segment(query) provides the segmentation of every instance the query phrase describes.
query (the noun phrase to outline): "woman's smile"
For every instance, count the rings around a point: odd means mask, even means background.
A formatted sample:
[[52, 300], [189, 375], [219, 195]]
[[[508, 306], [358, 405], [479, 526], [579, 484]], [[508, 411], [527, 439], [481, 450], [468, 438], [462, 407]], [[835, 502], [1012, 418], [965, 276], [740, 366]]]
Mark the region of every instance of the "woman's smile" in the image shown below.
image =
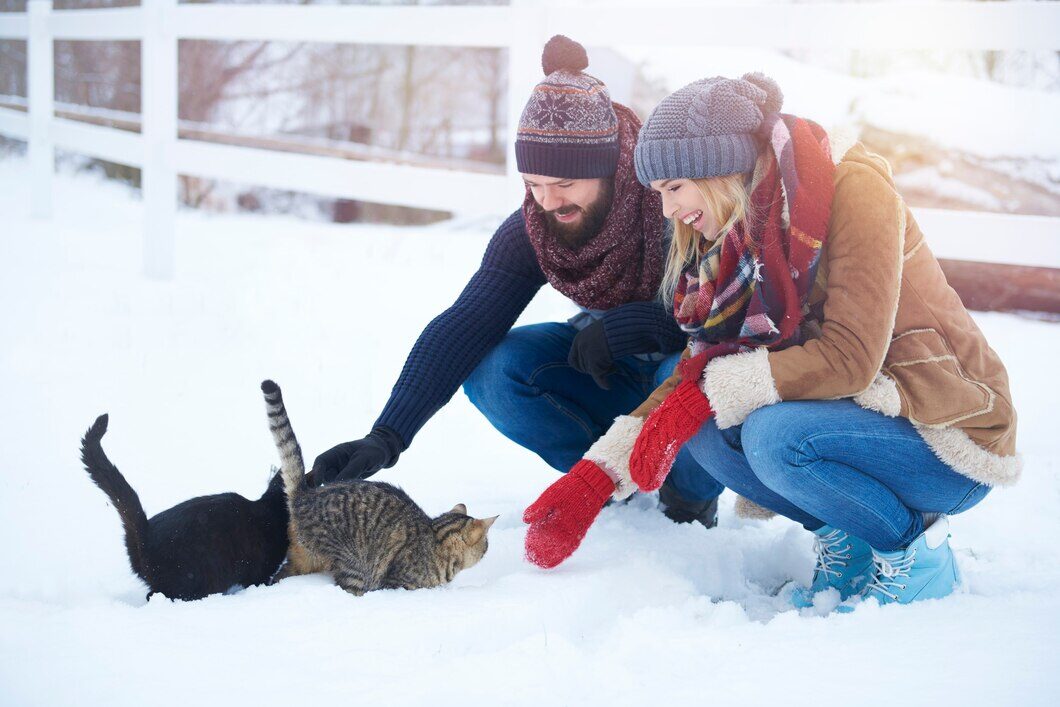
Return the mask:
[[702, 232], [704, 217], [704, 211], [698, 209], [686, 213], [680, 217], [680, 220], [687, 225], [700, 232]]

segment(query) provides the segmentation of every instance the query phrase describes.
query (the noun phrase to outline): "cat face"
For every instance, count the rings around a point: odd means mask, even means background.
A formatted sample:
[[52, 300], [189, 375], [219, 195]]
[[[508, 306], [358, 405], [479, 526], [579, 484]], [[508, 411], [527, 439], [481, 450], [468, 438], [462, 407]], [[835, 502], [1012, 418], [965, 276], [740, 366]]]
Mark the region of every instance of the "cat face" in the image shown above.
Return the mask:
[[434, 520], [435, 533], [439, 543], [442, 556], [447, 564], [446, 571], [447, 579], [451, 580], [457, 573], [474, 565], [481, 560], [488, 548], [487, 532], [497, 518], [478, 519], [468, 516], [465, 504], [458, 504], [451, 510]]

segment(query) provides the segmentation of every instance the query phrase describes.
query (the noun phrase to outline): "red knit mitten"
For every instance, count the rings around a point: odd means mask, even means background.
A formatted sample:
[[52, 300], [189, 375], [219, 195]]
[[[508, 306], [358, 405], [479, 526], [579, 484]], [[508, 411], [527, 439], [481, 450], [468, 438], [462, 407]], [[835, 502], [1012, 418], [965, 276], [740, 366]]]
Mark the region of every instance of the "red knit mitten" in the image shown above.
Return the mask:
[[524, 513], [523, 520], [530, 525], [525, 540], [526, 557], [530, 562], [545, 568], [555, 567], [575, 551], [608, 499], [615, 491], [615, 482], [593, 462], [582, 459], [567, 473], [550, 485], [543, 493]]
[[630, 476], [642, 491], [654, 491], [660, 487], [668, 474], [677, 455], [681, 448], [713, 414], [709, 401], [698, 386], [706, 360], [704, 356], [700, 361], [695, 358], [683, 362], [683, 379], [659, 406], [648, 416], [634, 445], [630, 460]]

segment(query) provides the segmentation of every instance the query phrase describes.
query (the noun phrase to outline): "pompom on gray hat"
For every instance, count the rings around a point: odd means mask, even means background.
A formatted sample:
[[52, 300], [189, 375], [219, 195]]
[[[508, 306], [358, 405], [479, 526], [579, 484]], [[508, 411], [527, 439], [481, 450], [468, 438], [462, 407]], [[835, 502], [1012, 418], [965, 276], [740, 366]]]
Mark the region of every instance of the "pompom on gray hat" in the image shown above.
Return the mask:
[[761, 138], [756, 135], [765, 118], [781, 110], [783, 95], [776, 83], [765, 75], [757, 72], [743, 75], [740, 79], [715, 77], [698, 80], [667, 96], [653, 111], [641, 128], [634, 156], [637, 179], [646, 186], [653, 180], [680, 178], [708, 178], [753, 171], [756, 162]]

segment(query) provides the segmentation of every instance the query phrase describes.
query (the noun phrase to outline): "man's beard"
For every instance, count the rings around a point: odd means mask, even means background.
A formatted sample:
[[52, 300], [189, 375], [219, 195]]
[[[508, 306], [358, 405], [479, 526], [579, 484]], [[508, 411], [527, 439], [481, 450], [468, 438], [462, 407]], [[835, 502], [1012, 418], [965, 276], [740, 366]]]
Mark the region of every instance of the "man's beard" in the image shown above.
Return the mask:
[[[538, 207], [543, 216], [546, 229], [550, 235], [572, 250], [584, 245], [599, 232], [610, 211], [614, 188], [614, 179], [606, 179], [603, 184], [600, 195], [591, 203], [584, 208], [572, 205], [553, 211], [545, 211]], [[573, 223], [565, 224], [558, 221], [555, 214], [558, 212], [566, 214], [574, 211], [581, 211], [582, 218]]]

